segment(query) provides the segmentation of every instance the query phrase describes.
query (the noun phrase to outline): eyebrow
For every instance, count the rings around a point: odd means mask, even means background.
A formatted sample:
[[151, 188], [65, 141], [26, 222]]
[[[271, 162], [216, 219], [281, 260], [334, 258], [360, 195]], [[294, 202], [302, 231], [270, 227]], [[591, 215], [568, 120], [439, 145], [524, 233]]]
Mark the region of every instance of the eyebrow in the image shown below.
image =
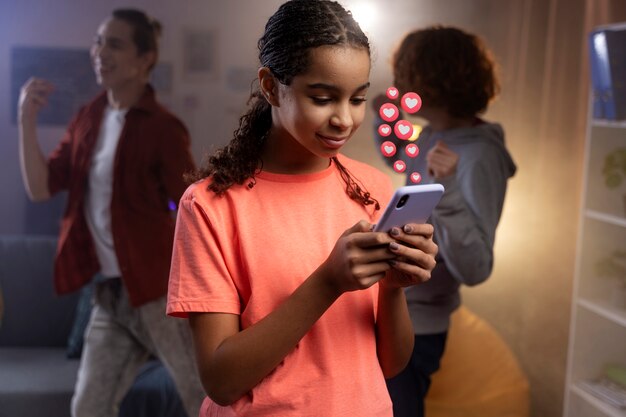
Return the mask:
[[[335, 91], [339, 91], [338, 87], [333, 85], [322, 83], [315, 83], [311, 84], [308, 84], [307, 87], [313, 89], [323, 89]], [[372, 83], [368, 82], [358, 87], [355, 91], [360, 91], [369, 88], [371, 84]]]

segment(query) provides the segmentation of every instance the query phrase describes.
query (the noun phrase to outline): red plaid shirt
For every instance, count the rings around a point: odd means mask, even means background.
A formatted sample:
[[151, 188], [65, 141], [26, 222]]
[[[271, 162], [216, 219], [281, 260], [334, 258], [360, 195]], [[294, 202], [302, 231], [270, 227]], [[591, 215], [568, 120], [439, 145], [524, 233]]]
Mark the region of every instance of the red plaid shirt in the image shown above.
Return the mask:
[[[133, 305], [137, 306], [161, 297], [167, 293], [174, 227], [174, 222], [169, 205], [170, 201], [178, 202], [186, 188], [182, 175], [195, 169], [190, 150], [189, 134], [182, 122], [156, 102], [153, 89], [148, 85], [140, 101], [127, 112], [115, 158], [111, 214], [113, 240], [123, 280]], [[49, 189], [52, 195], [61, 190], [68, 190], [67, 206], [62, 221], [54, 268], [55, 289], [60, 294], [75, 291], [91, 280], [100, 267], [84, 214], [85, 191], [88, 184], [88, 176], [104, 110], [107, 104], [107, 95], [103, 92], [79, 111], [70, 124], [63, 139], [49, 157]]]

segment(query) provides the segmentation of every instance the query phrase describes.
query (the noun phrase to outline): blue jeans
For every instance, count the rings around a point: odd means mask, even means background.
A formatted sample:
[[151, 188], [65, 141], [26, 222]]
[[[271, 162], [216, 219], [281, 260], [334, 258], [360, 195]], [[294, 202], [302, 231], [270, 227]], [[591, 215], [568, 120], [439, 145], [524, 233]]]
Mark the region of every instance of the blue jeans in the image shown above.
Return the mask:
[[447, 336], [447, 332], [435, 334], [425, 335], [416, 335], [414, 347], [409, 364], [401, 373], [385, 381], [392, 400], [394, 417], [424, 417], [424, 399], [430, 386], [431, 375], [440, 368], [440, 360], [444, 352]]

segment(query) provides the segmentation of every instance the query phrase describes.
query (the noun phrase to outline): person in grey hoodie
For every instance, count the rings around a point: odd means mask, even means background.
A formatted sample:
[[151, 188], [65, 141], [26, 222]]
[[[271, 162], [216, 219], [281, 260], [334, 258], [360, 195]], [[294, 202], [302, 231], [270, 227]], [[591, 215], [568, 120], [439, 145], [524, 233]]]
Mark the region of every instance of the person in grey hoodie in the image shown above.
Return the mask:
[[[412, 174], [418, 172], [422, 183], [442, 183], [446, 191], [430, 219], [435, 229], [435, 239], [440, 249], [431, 280], [405, 290], [415, 333], [415, 345], [410, 363], [402, 373], [386, 382], [393, 402], [394, 417], [424, 416], [424, 399], [430, 385], [431, 375], [438, 369], [445, 346], [450, 315], [461, 303], [459, 288], [462, 284], [473, 286], [484, 282], [492, 273], [495, 232], [501, 215], [508, 179], [514, 175], [517, 168], [505, 146], [503, 129], [500, 124], [487, 122], [479, 117], [499, 91], [494, 59], [482, 40], [475, 35], [453, 27], [433, 26], [407, 34], [393, 56], [394, 85], [401, 96], [409, 91], [419, 93], [423, 104], [417, 115], [428, 122], [416, 140], [420, 154], [410, 158], [403, 149], [409, 142], [393, 136], [381, 137], [377, 128], [385, 122], [377, 115], [374, 127], [378, 147], [387, 141], [393, 142], [398, 150], [393, 157], [384, 159], [391, 166], [400, 158], [406, 165], [407, 184], [413, 184]], [[373, 100], [373, 107], [377, 114], [381, 104], [391, 101], [382, 95]]]

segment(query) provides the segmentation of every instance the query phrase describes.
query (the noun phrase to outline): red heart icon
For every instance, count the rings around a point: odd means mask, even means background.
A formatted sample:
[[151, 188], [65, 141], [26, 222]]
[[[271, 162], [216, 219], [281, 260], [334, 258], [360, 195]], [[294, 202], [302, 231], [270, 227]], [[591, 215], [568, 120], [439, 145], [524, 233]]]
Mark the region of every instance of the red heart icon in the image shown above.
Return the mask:
[[394, 143], [390, 141], [384, 141], [386, 142], [382, 143], [381, 148], [380, 148], [383, 155], [383, 156], [388, 157], [395, 155], [397, 149]]
[[419, 155], [419, 149], [417, 145], [412, 143], [410, 144], [408, 144], [405, 148], [405, 152], [407, 156], [413, 158]]
[[396, 136], [400, 139], [405, 140], [409, 139], [413, 133], [413, 125], [409, 121], [403, 120], [399, 120], [394, 127], [394, 132]]
[[379, 114], [382, 119], [388, 122], [391, 122], [397, 119], [399, 115], [399, 112], [398, 107], [391, 103], [384, 103], [380, 108]]
[[378, 132], [380, 136], [386, 137], [390, 135], [392, 131], [391, 127], [387, 124], [381, 124], [378, 129]]
[[421, 107], [422, 101], [419, 95], [413, 92], [409, 92], [404, 94], [401, 100], [401, 105], [404, 110], [409, 113], [416, 113]]
[[398, 92], [397, 88], [393, 87], [389, 87], [386, 91], [386, 94], [388, 98], [393, 100], [397, 99], [398, 96]]
[[418, 172], [414, 172], [410, 175], [410, 179], [412, 182], [417, 184], [417, 183], [421, 182], [421, 176]]
[[406, 164], [401, 160], [397, 160], [399, 161], [394, 162], [393, 168], [395, 172], [401, 173], [405, 171], [406, 169]]

